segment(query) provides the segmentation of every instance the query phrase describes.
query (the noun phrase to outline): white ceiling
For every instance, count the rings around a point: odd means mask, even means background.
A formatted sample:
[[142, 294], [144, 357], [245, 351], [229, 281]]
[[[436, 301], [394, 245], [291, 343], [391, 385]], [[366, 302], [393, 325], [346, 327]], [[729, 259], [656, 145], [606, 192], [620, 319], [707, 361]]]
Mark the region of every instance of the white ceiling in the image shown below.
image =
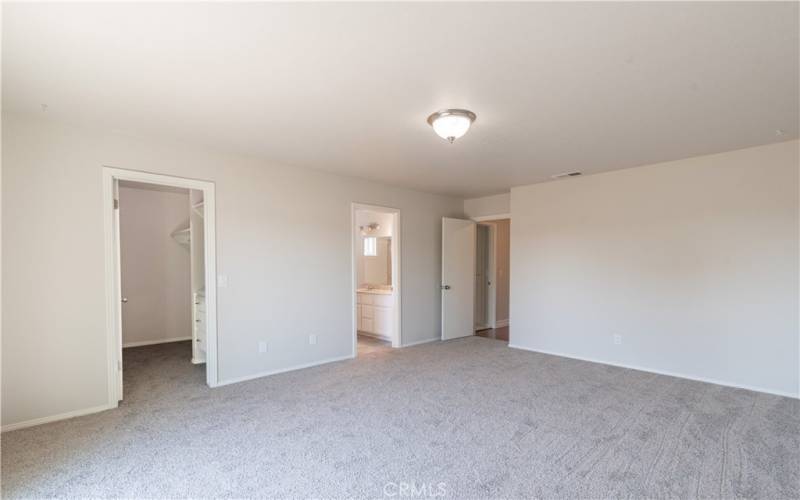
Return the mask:
[[[192, 141], [285, 164], [321, 169], [434, 192], [470, 197], [501, 192], [512, 186], [547, 180], [554, 173], [577, 170], [592, 173], [798, 138], [798, 3], [711, 3], [336, 3], [33, 4], [3, 4], [3, 106], [22, 113], [42, 113], [40, 104], [47, 103], [49, 117], [139, 133]], [[424, 120], [432, 111], [447, 107], [469, 108], [479, 115], [472, 130], [452, 146], [436, 136]]]

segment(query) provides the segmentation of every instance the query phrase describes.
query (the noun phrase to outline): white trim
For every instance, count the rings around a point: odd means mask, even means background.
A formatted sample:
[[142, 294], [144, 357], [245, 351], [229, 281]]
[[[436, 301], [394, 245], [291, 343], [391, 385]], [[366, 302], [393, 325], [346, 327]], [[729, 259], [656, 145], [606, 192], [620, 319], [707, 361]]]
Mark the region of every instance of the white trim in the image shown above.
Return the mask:
[[1, 432], [5, 433], [6, 432], [40, 425], [53, 422], [100, 412], [111, 409], [116, 408], [118, 404], [109, 405], [108, 403], [103, 405], [81, 409], [54, 415], [34, 419], [2, 426]]
[[115, 250], [115, 243], [118, 239], [116, 232], [114, 201], [115, 182], [113, 177], [107, 175], [107, 171], [103, 167], [103, 179], [102, 183], [103, 197], [102, 213], [104, 224], [105, 289], [106, 303], [106, 353], [108, 362], [107, 385], [107, 404], [112, 404], [118, 402], [117, 396], [119, 383], [117, 365], [118, 356], [116, 352], [118, 343], [117, 312], [120, 293], [117, 287], [117, 271], [118, 254]]
[[433, 338], [411, 342], [403, 345], [402, 347], [409, 347], [424, 344], [441, 341], [441, 337], [435, 337]]
[[501, 320], [496, 320], [495, 323], [495, 328], [498, 328], [505, 327], [509, 326], [509, 319], [505, 319]]
[[693, 376], [667, 371], [652, 369], [634, 365], [630, 365], [599, 360], [598, 359], [582, 357], [550, 351], [529, 348], [509, 343], [508, 347], [521, 350], [572, 359], [601, 364], [640, 371], [679, 378], [729, 387], [776, 395], [796, 399], [800, 399], [800, 394], [794, 394], [782, 391], [778, 391], [754, 386], [733, 383], [711, 378]]
[[140, 341], [123, 343], [123, 348], [135, 347], [168, 343], [183, 341], [192, 340], [191, 335], [186, 337], [179, 337], [160, 339], [156, 340]]
[[352, 320], [352, 357], [357, 357], [358, 318], [357, 311], [358, 263], [356, 253], [361, 248], [357, 232], [356, 212], [361, 210], [393, 214], [393, 222], [391, 247], [392, 257], [392, 286], [394, 326], [391, 342], [394, 349], [402, 346], [402, 310], [401, 263], [402, 259], [401, 244], [401, 211], [397, 208], [352, 202], [351, 207], [351, 294]]
[[217, 323], [216, 226], [215, 195], [215, 186], [213, 182], [132, 170], [121, 169], [109, 166], [102, 166], [103, 190], [103, 208], [105, 247], [105, 274], [107, 322], [108, 388], [108, 405], [115, 408], [118, 404], [121, 375], [119, 366], [122, 347], [118, 329], [120, 325], [120, 294], [119, 283], [120, 265], [118, 256], [115, 257], [115, 244], [118, 249], [118, 233], [115, 229], [113, 205], [115, 182], [120, 180], [133, 181], [203, 191], [205, 212], [204, 223], [204, 241], [206, 300], [207, 308], [206, 383], [211, 387], [218, 385], [218, 365], [217, 352], [218, 346]]
[[353, 359], [355, 357], [351, 355], [347, 355], [302, 364], [293, 366], [291, 367], [261, 372], [254, 374], [221, 381], [217, 384], [217, 387], [238, 383], [260, 378], [283, 373], [304, 369], [326, 364], [336, 362]]
[[470, 217], [470, 219], [476, 222], [483, 222], [501, 220], [510, 219], [512, 218], [511, 213], [502, 213], [504, 214], [490, 215], [480, 216], [474, 217]]

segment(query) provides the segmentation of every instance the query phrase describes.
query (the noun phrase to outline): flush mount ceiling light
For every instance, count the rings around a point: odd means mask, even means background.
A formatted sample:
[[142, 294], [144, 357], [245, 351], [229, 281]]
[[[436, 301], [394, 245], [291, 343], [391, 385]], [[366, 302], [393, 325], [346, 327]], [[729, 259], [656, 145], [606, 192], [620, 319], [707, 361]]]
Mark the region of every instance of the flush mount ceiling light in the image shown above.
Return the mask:
[[469, 129], [471, 125], [476, 119], [476, 114], [468, 110], [458, 109], [444, 109], [436, 112], [430, 115], [427, 120], [428, 124], [432, 126], [436, 134], [452, 143], [457, 139], [463, 136]]

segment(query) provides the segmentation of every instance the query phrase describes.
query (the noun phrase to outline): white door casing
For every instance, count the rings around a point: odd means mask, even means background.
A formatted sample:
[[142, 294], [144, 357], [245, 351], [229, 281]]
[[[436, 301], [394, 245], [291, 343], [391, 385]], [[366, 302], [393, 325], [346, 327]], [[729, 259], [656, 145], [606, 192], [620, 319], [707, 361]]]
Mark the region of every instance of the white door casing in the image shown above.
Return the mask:
[[218, 386], [217, 347], [217, 311], [215, 189], [213, 182], [118, 168], [102, 166], [103, 184], [103, 206], [111, 209], [104, 211], [107, 325], [108, 381], [108, 407], [116, 407], [122, 398], [122, 370], [121, 273], [119, 246], [119, 222], [118, 211], [115, 207], [118, 203], [117, 188], [119, 180], [141, 182], [182, 188], [199, 190], [203, 192], [205, 214], [203, 250], [204, 256], [204, 279], [206, 287], [206, 337], [207, 341], [206, 364], [206, 383], [211, 387]]
[[446, 340], [474, 335], [475, 281], [476, 255], [476, 225], [474, 221], [449, 218], [442, 218], [442, 340]]
[[[113, 214], [113, 245], [114, 257], [117, 263], [121, 263], [120, 226], [119, 195], [119, 179], [113, 178], [113, 197], [114, 201], [112, 206]], [[120, 351], [123, 344], [122, 328], [123, 320], [123, 301], [128, 302], [122, 291], [121, 269], [118, 264], [113, 277], [115, 289], [120, 300], [115, 302], [119, 312], [115, 316], [114, 320], [115, 334]], [[116, 397], [119, 402], [123, 399], [123, 359], [120, 354], [117, 359], [116, 372], [117, 392]]]
[[[356, 222], [357, 211], [367, 211], [393, 214], [391, 244], [391, 255], [392, 293], [387, 304], [382, 305], [392, 308], [389, 329], [392, 347], [398, 348], [403, 345], [402, 318], [402, 271], [401, 240], [402, 234], [401, 213], [399, 209], [388, 207], [352, 202], [351, 207], [351, 233], [352, 238], [351, 259], [353, 310], [352, 333], [352, 357], [357, 357], [358, 330], [373, 332], [376, 326], [371, 300], [364, 304], [359, 304], [358, 283], [358, 252], [363, 251], [363, 244]], [[387, 327], [386, 322], [387, 318], [383, 315], [380, 319], [384, 320], [384, 327]]]

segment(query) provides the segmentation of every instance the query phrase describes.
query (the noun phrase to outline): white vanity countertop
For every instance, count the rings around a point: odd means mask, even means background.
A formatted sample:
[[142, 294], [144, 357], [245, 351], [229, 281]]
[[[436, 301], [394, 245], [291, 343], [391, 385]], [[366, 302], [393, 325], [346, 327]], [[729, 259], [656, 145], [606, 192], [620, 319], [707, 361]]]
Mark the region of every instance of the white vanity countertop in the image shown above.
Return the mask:
[[359, 288], [358, 290], [357, 288], [357, 293], [364, 293], [382, 295], [390, 295], [394, 292], [392, 290], [380, 289], [375, 289]]

